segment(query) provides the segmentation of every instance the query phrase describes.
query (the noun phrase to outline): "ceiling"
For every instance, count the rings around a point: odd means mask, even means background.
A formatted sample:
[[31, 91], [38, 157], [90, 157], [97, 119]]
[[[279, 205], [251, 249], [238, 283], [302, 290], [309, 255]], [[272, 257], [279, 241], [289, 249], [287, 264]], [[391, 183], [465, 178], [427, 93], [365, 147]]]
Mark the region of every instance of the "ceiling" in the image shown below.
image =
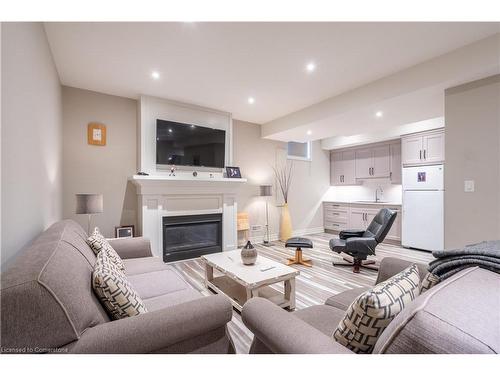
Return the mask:
[[[355, 88], [481, 39], [498, 32], [498, 23], [189, 23], [46, 23], [45, 28], [62, 85], [133, 98], [143, 94], [191, 103], [233, 113], [233, 118], [262, 124], [296, 111], [330, 97]], [[311, 73], [307, 72], [306, 65], [313, 61], [317, 68]], [[154, 70], [161, 74], [157, 81], [150, 76]], [[248, 104], [248, 97], [253, 97], [256, 103]]]

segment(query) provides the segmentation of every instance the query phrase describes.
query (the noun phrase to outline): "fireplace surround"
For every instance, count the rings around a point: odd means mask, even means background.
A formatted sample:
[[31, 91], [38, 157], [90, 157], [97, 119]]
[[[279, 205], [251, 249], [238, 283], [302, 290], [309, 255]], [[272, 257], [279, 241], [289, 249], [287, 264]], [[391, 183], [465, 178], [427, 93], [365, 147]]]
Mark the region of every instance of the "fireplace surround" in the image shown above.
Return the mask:
[[201, 215], [165, 216], [162, 219], [163, 235], [163, 258], [164, 262], [169, 262], [199, 257], [204, 255], [222, 251], [222, 214], [203, 214]]
[[181, 172], [176, 176], [170, 176], [163, 174], [152, 176], [137, 175], [130, 177], [130, 181], [135, 185], [137, 191], [139, 212], [138, 213], [138, 233], [151, 240], [151, 248], [154, 255], [163, 258], [163, 217], [193, 216], [215, 214], [220, 214], [222, 218], [222, 251], [228, 251], [237, 249], [237, 209], [236, 194], [240, 187], [246, 183], [246, 179], [232, 179], [214, 175], [200, 171], [196, 177]]

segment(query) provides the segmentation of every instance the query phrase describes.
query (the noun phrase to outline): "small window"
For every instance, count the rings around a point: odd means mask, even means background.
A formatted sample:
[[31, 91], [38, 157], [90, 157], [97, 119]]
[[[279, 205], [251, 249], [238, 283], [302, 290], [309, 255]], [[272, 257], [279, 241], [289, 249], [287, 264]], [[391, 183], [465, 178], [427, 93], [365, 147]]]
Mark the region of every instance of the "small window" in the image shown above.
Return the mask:
[[298, 160], [311, 161], [311, 142], [295, 142], [291, 141], [293, 142], [288, 142], [287, 147], [287, 158], [290, 159]]

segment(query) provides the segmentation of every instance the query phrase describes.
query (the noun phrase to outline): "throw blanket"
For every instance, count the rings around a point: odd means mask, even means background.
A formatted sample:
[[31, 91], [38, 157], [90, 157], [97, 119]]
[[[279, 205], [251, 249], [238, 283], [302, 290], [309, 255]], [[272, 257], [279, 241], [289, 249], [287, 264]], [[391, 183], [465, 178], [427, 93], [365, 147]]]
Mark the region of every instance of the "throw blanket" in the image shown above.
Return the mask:
[[493, 272], [500, 273], [500, 241], [485, 241], [477, 244], [467, 246], [463, 248], [449, 251], [435, 251], [431, 254], [437, 259], [429, 263], [428, 271], [437, 276], [441, 281], [466, 268], [477, 266], [489, 270]]

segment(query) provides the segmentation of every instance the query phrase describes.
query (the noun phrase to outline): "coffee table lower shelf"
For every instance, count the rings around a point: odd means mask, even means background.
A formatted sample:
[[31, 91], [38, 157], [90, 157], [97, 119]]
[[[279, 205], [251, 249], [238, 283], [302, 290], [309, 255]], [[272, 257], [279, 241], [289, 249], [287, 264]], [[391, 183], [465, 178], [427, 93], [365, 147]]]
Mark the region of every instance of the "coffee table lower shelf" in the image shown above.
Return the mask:
[[265, 298], [283, 308], [295, 309], [295, 306], [291, 306], [290, 300], [285, 299], [284, 294], [268, 286], [263, 286], [257, 289], [249, 290], [229, 277], [224, 275], [223, 276], [215, 277], [211, 280], [206, 280], [207, 287], [211, 289], [215, 292], [227, 296], [231, 301], [234, 308], [241, 312], [243, 306], [251, 297], [260, 297]]

